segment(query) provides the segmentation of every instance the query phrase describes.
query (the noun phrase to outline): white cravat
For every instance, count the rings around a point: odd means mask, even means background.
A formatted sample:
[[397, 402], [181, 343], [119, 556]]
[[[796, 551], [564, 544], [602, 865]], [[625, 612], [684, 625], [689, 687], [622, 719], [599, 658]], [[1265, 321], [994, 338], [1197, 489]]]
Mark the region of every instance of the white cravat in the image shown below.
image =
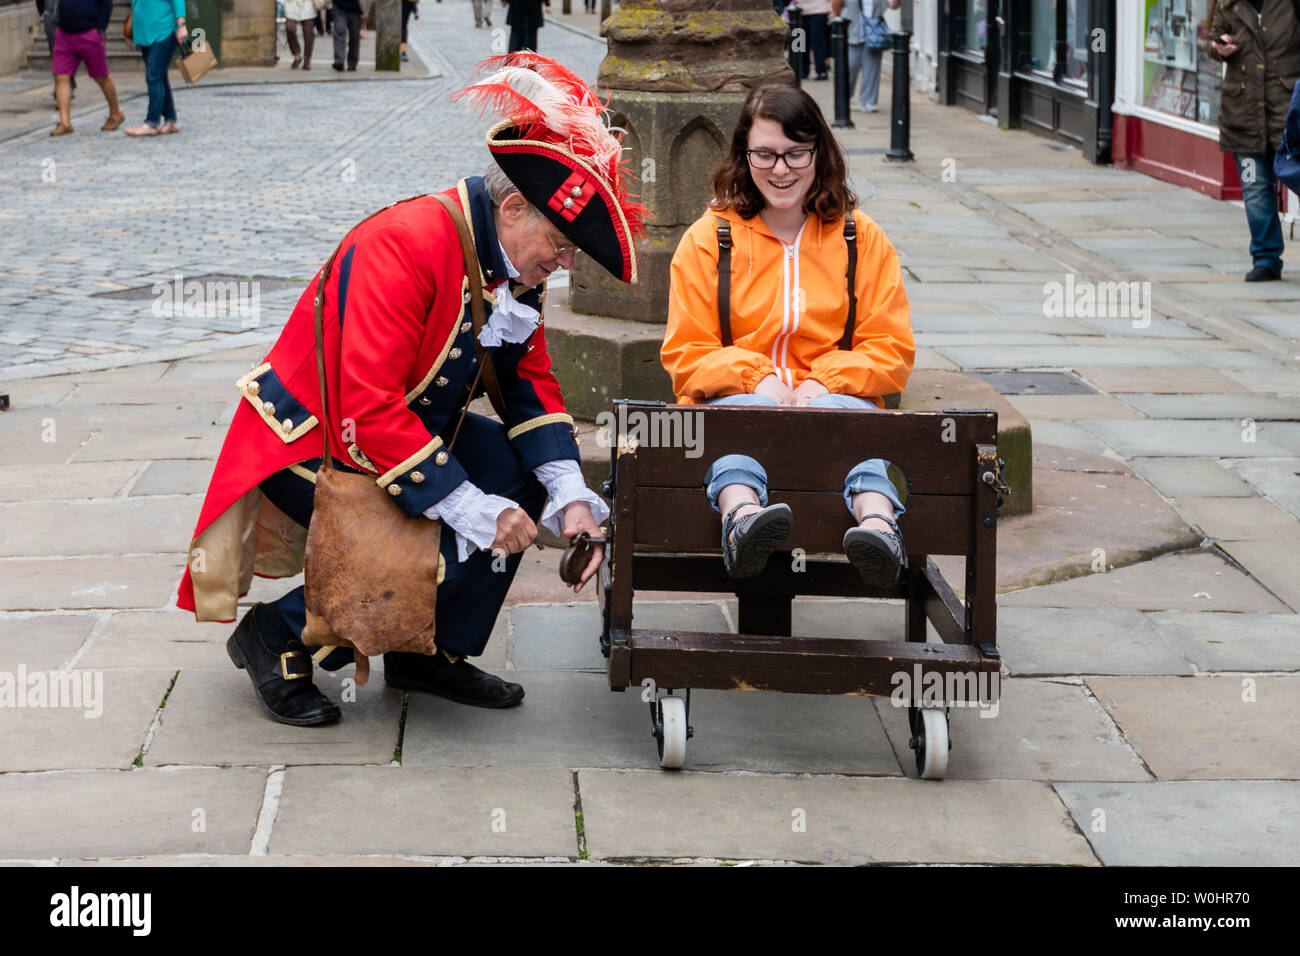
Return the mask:
[[[503, 511], [518, 507], [517, 503], [500, 496], [486, 494], [471, 482], [464, 481], [445, 497], [423, 513], [430, 519], [440, 518], [456, 532], [458, 559], [463, 563], [474, 549], [489, 549], [496, 538], [498, 517]], [[609, 515], [608, 505], [585, 486], [578, 461], [562, 459], [544, 463], [534, 469], [534, 474], [547, 490], [549, 501], [541, 517], [541, 525], [557, 535], [563, 535], [563, 509], [572, 502], [581, 500], [588, 504], [595, 522], [600, 525]], [[510, 293], [508, 280], [495, 291], [496, 303], [478, 338], [483, 347], [494, 347], [504, 342], [517, 343], [525, 341], [537, 327], [540, 316], [538, 311], [516, 301]], [[516, 278], [519, 274], [501, 246], [501, 252], [510, 278]]]

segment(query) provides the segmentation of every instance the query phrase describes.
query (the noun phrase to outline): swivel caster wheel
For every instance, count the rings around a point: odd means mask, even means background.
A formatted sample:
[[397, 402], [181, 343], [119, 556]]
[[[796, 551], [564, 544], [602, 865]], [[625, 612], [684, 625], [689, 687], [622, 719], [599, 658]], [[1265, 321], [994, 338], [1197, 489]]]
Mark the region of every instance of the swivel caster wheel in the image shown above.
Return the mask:
[[688, 734], [686, 703], [681, 697], [665, 696], [656, 700], [652, 732], [655, 737], [661, 767], [665, 769], [680, 769], [683, 765]]
[[941, 780], [945, 776], [949, 751], [951, 747], [946, 709], [927, 707], [920, 708], [912, 707], [909, 711], [909, 723], [912, 733], [908, 746], [914, 750], [918, 776], [923, 779]]

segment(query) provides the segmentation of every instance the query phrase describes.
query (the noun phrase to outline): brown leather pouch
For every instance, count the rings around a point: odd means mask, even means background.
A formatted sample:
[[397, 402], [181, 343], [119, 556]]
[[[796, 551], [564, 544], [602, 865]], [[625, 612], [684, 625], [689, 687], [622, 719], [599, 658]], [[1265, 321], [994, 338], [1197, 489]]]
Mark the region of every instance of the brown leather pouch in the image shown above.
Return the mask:
[[[441, 521], [403, 512], [371, 476], [336, 470], [332, 455], [324, 354], [323, 309], [325, 284], [339, 250], [335, 250], [318, 279], [315, 313], [317, 365], [321, 391], [321, 417], [324, 445], [322, 464], [316, 475], [313, 512], [308, 532], [304, 562], [306, 618], [302, 641], [309, 645], [354, 647], [357, 658], [357, 682], [363, 684], [368, 673], [368, 657], [394, 651], [435, 654], [435, 613], [437, 588], [443, 574], [439, 552]], [[475, 341], [484, 321], [481, 276], [460, 208], [438, 195], [457, 226], [472, 294], [471, 309]], [[479, 346], [479, 369], [470, 393], [491, 373], [489, 353]], [[495, 406], [501, 399], [493, 378], [488, 387]], [[465, 415], [464, 409], [447, 449], [453, 448]]]

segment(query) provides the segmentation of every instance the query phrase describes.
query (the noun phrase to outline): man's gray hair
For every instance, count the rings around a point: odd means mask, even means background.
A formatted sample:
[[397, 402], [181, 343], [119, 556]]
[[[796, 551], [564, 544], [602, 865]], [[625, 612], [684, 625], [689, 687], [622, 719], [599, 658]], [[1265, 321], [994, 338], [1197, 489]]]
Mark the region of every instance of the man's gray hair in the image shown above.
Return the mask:
[[499, 206], [511, 193], [520, 191], [499, 166], [494, 162], [489, 165], [484, 174], [485, 185], [493, 206]]

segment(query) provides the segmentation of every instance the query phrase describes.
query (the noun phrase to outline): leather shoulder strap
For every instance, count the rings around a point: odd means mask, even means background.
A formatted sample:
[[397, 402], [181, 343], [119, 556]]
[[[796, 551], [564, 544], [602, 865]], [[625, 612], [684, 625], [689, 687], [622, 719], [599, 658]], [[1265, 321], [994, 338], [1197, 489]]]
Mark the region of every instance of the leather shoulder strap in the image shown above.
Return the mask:
[[730, 287], [731, 269], [730, 265], [732, 242], [730, 223], [723, 217], [715, 216], [719, 252], [717, 289], [717, 306], [722, 347], [727, 347], [733, 345], [730, 324]]
[[846, 273], [848, 298], [848, 312], [844, 331], [840, 346], [841, 350], [851, 350], [853, 334], [856, 326], [856, 224], [852, 209], [845, 216], [844, 235], [847, 244], [848, 258]]
[[[504, 424], [508, 423], [507, 409], [489, 352], [479, 341], [479, 334], [485, 322], [482, 278], [465, 217], [457, 204], [442, 193], [435, 196], [446, 210], [456, 228], [461, 246], [465, 269], [471, 292], [472, 331], [479, 364], [479, 371], [475, 378], [480, 377], [494, 409]], [[470, 401], [476, 386], [471, 386]]]

